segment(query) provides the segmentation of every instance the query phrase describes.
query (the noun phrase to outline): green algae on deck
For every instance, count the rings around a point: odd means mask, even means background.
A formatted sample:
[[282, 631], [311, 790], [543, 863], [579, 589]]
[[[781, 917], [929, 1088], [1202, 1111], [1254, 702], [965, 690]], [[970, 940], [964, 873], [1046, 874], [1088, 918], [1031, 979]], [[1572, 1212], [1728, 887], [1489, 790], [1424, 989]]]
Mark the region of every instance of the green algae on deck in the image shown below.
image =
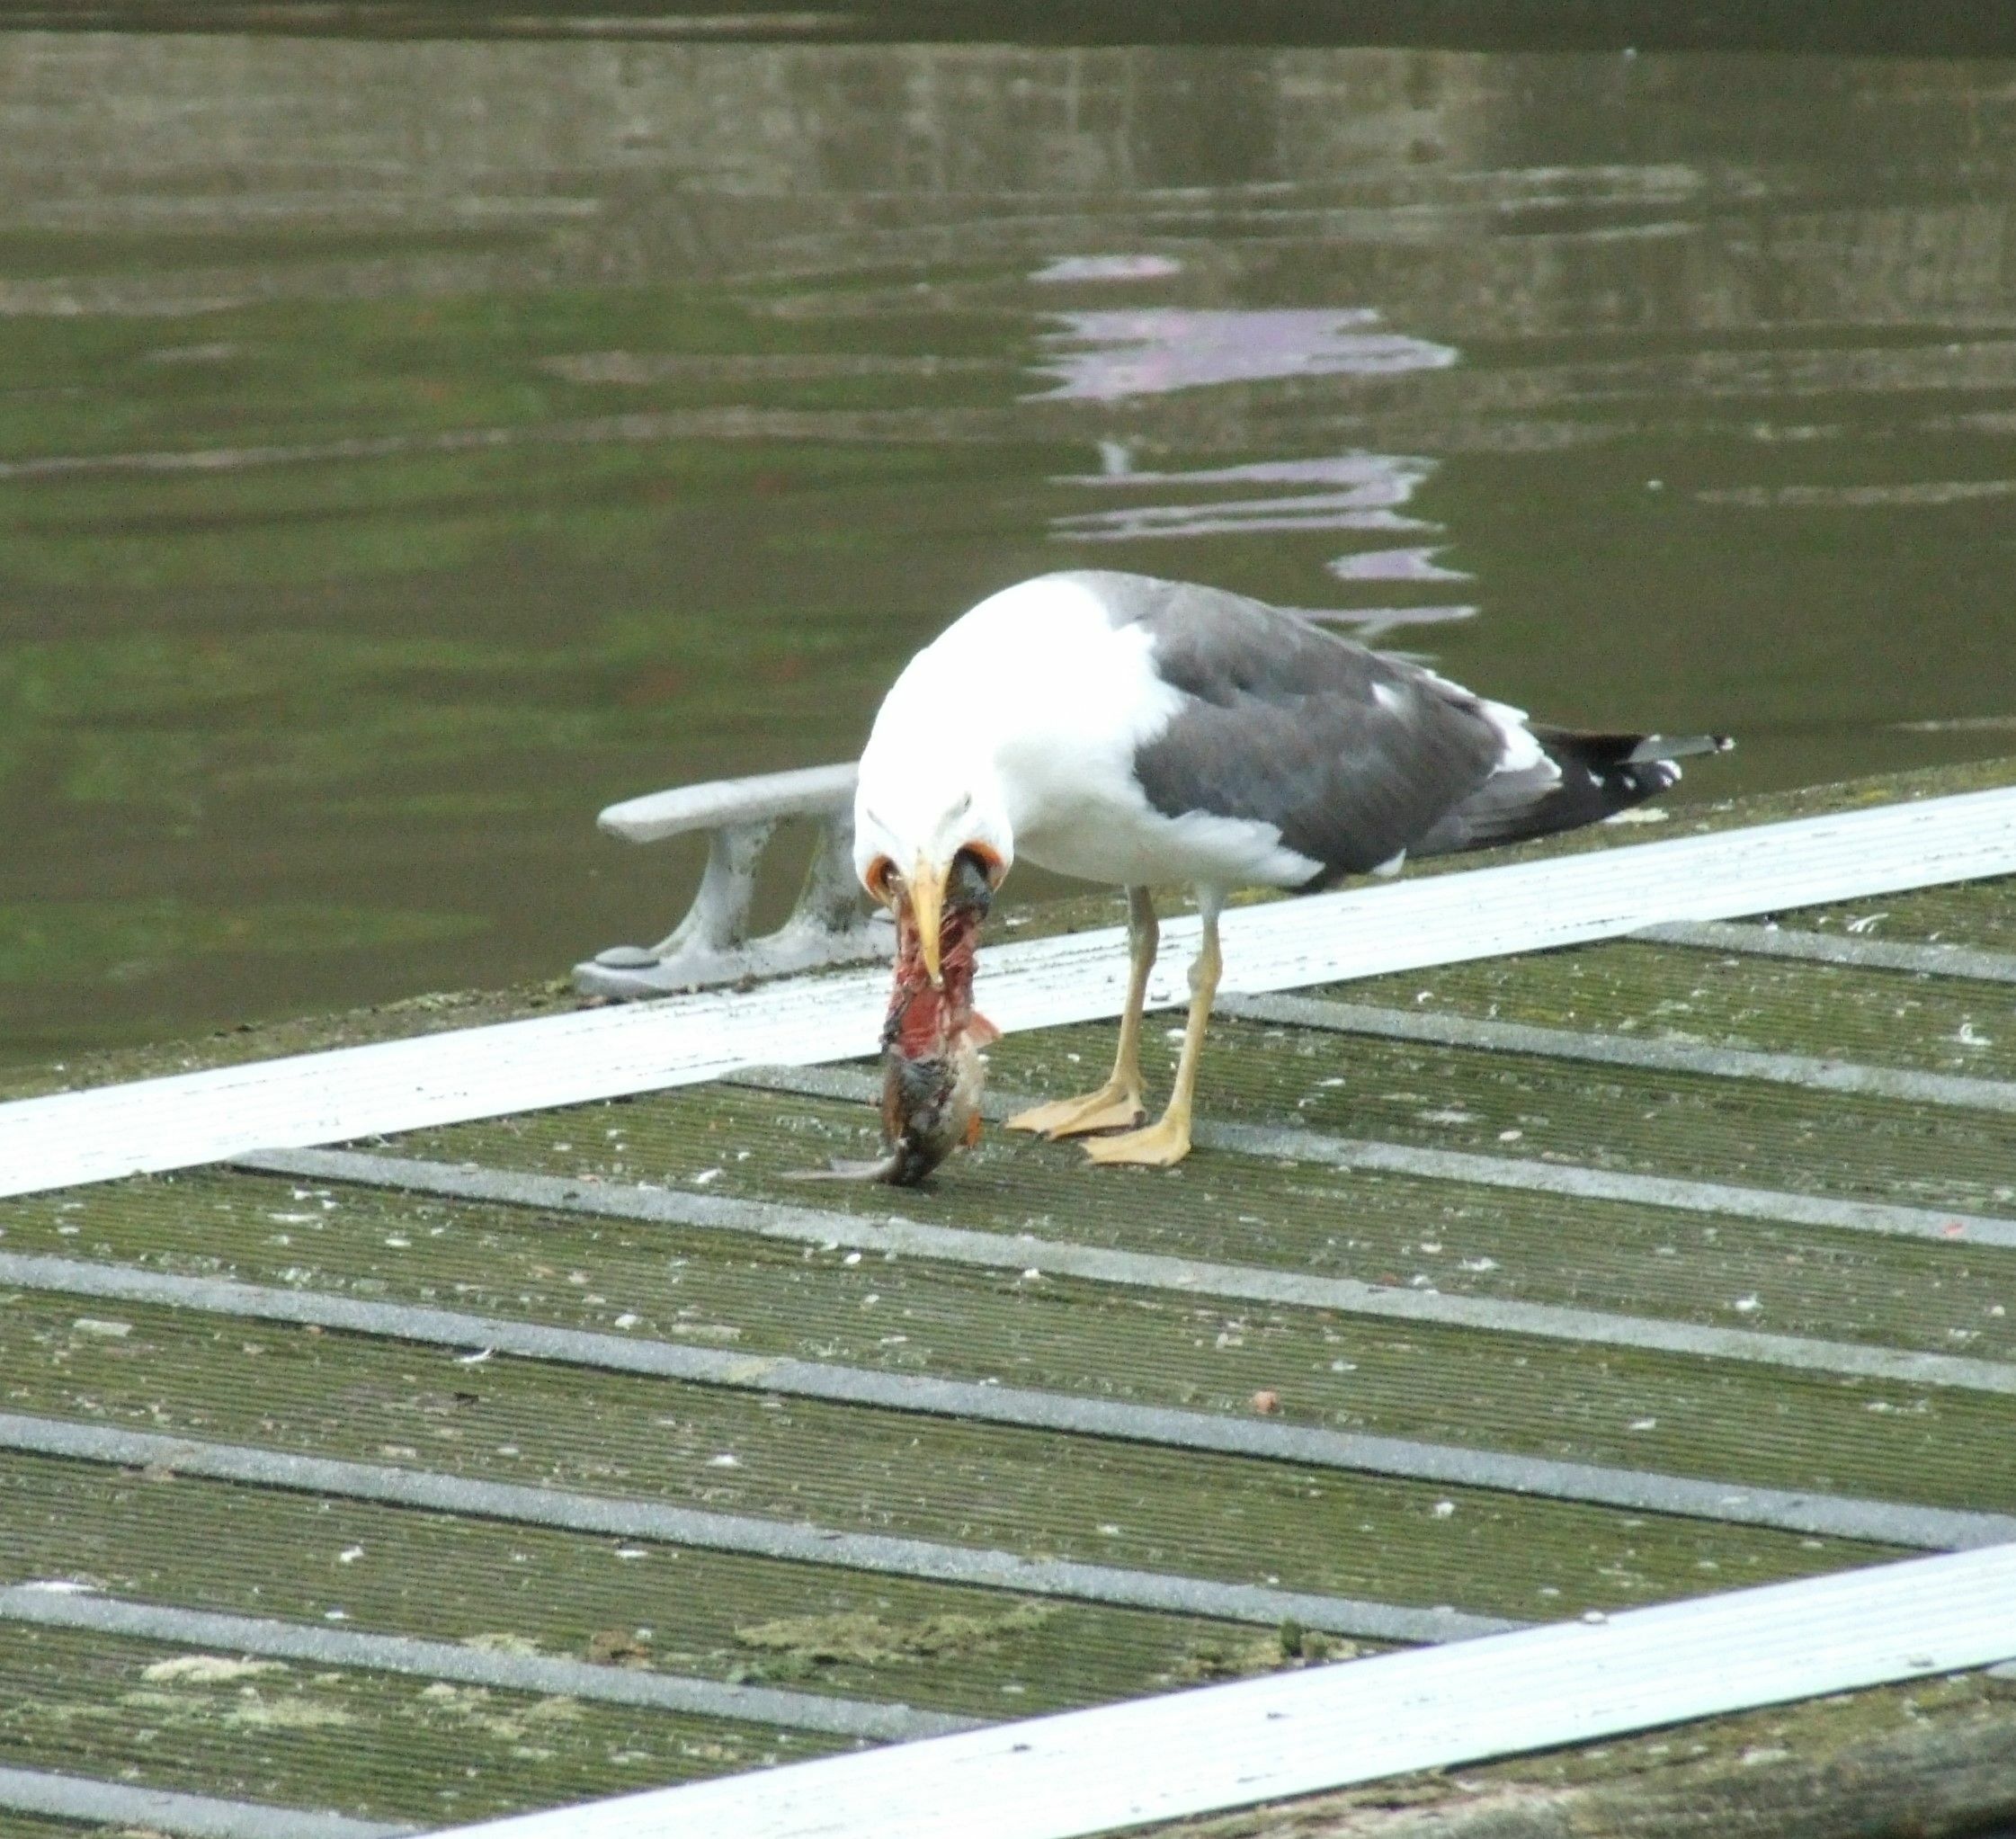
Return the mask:
[[[339, 1609], [349, 1629], [471, 1643], [495, 1642], [557, 1657], [599, 1660], [620, 1647], [626, 1664], [738, 1683], [781, 1684], [991, 1718], [1041, 1712], [1152, 1692], [1194, 1677], [1209, 1658], [1251, 1640], [1254, 1631], [1195, 1618], [1003, 1593], [393, 1506], [17, 1454], [0, 1457], [9, 1513], [0, 1525], [0, 1579], [67, 1577], [120, 1598], [317, 1624]], [[413, 1444], [386, 1444], [375, 1460], [412, 1460]], [[844, 1647], [821, 1634], [848, 1629]]]
[[272, 1660], [238, 1658], [73, 1630], [10, 1624], [0, 1647], [0, 1763], [286, 1806], [340, 1808], [352, 1815], [433, 1824], [548, 1806], [625, 1787], [642, 1788], [834, 1753], [847, 1746], [827, 1738], [660, 1711]]

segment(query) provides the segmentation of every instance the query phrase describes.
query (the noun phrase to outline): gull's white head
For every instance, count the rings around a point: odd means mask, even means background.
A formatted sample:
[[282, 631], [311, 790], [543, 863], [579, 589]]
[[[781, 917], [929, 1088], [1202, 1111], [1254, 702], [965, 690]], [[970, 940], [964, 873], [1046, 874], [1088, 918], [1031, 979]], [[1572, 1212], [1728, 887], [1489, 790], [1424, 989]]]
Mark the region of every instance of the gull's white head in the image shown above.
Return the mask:
[[964, 857], [991, 888], [997, 887], [1014, 860], [1014, 838], [994, 762], [985, 752], [961, 745], [961, 730], [946, 719], [960, 706], [935, 695], [929, 650], [915, 658], [886, 698], [861, 759], [854, 808], [854, 867], [870, 895], [893, 909], [907, 906], [932, 982], [939, 983], [941, 927], [947, 888]]

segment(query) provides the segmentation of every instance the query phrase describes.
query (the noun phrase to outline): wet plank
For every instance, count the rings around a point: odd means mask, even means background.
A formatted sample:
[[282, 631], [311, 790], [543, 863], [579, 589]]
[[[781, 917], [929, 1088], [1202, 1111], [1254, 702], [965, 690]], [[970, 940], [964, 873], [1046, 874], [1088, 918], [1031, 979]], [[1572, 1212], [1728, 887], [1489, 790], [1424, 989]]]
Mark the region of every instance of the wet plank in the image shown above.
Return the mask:
[[193, 1839], [386, 1839], [415, 1830], [405, 1823], [353, 1818], [341, 1814], [156, 1789], [58, 1771], [0, 1767], [0, 1834], [6, 1839], [48, 1839], [48, 1835], [74, 1838], [80, 1829], [116, 1826], [123, 1833], [190, 1836]]
[[[509, 1319], [208, 1280], [167, 1277], [67, 1260], [37, 1260], [0, 1254], [0, 1275], [25, 1290], [120, 1303], [141, 1301], [252, 1323], [335, 1329], [462, 1352], [465, 1364], [497, 1354], [593, 1371], [652, 1375], [685, 1384], [757, 1391], [779, 1401], [804, 1399], [1189, 1451], [1238, 1455], [1355, 1472], [1936, 1549], [1971, 1547], [2016, 1538], [2016, 1516], [1785, 1490], [1626, 1468], [1569, 1464], [1508, 1451], [1423, 1442], [1282, 1422], [1279, 1393], [1255, 1394], [1257, 1416], [1179, 1409], [1069, 1391], [909, 1371], [895, 1372], [837, 1361], [698, 1349], [647, 1336], [598, 1335]], [[1369, 1622], [1363, 1631], [1436, 1639], [1432, 1627], [1378, 1629]]]
[[[2009, 991], [1994, 984], [1904, 973], [1882, 967], [1823, 963], [1631, 941], [1546, 954], [1530, 954], [1310, 990], [1309, 995], [1432, 1019], [1443, 1015], [1536, 1025], [1573, 1035], [1621, 1036], [1651, 1052], [1664, 1044], [1719, 1048], [1739, 1054], [1782, 1054], [1877, 1069], [1908, 1069], [2005, 1087], [2016, 1070], [2016, 1042], [2002, 1022], [2011, 1007]], [[1910, 1092], [1920, 1102], [1969, 1103], [1980, 1109], [2009, 1110], [2008, 1093], [1920, 1085]]]
[[[10, 1506], [0, 1533], [0, 1576], [85, 1582], [113, 1595], [196, 1610], [406, 1634], [485, 1651], [529, 1654], [682, 1673], [732, 1683], [826, 1692], [986, 1718], [1066, 1708], [1289, 1663], [1274, 1629], [849, 1571], [281, 1490], [251, 1489], [166, 1469], [152, 1474], [15, 1453], [0, 1460]], [[1348, 1640], [1318, 1644], [1334, 1656], [1354, 1651]], [[208, 1561], [227, 1549], [229, 1567]]]
[[[2002, 1446], [2008, 1401], [1821, 1374], [1801, 1376], [1599, 1345], [1564, 1344], [1418, 1321], [1356, 1320], [1340, 1309], [1284, 1307], [1026, 1273], [1027, 1240], [1004, 1240], [1016, 1262], [993, 1273], [850, 1249], [846, 1219], [829, 1215], [831, 1237], [780, 1245], [749, 1235], [403, 1197], [326, 1185], [307, 1224], [272, 1230], [275, 1210], [297, 1219], [303, 1208], [281, 1183], [188, 1176], [122, 1191], [142, 1205], [120, 1227], [94, 1202], [93, 1249], [148, 1244], [174, 1262], [226, 1253], [238, 1274], [372, 1303], [455, 1301], [506, 1318], [593, 1331], [618, 1359], [633, 1342], [684, 1343], [759, 1388], [776, 1383], [763, 1361], [798, 1355], [864, 1374], [1033, 1389], [1042, 1396], [1242, 1421], [1261, 1450], [1276, 1425], [1360, 1433], [1742, 1483], [1979, 1507], [2016, 1498], [2016, 1477], [1978, 1451]], [[1958, 1297], [2003, 1293], [1948, 1249], [1904, 1245], [1897, 1270], [1877, 1267], [1887, 1285], [1940, 1287]], [[1642, 1245], [1645, 1264], [1682, 1292], [1722, 1255], [1714, 1226]], [[1551, 1241], [1539, 1220], [1529, 1252], [1537, 1265], [1577, 1254]], [[1794, 1287], [1807, 1267], [1776, 1249], [1754, 1254]], [[1392, 1246], [1439, 1272], [1449, 1247]], [[466, 1353], [454, 1334], [512, 1344], [496, 1328], [448, 1333], [446, 1351]], [[124, 1306], [81, 1297], [76, 1309], [123, 1314]], [[1271, 1392], [1275, 1412], [1256, 1420], [1252, 1399]], [[491, 1274], [485, 1284], [455, 1278], [475, 1264]], [[9, 1242], [36, 1243], [18, 1222]]]
[[[446, 1353], [331, 1335], [272, 1335], [246, 1355], [243, 1330], [156, 1309], [129, 1309], [131, 1334], [114, 1344], [74, 1329], [74, 1307], [23, 1296], [0, 1317], [16, 1412], [222, 1443], [298, 1451], [408, 1470], [834, 1528], [1383, 1602], [1526, 1618], [1548, 1609], [1610, 1608], [1689, 1593], [1707, 1578], [1802, 1575], [1867, 1560], [1869, 1547], [1308, 1468], [1294, 1463], [1175, 1451], [559, 1369], [496, 1358], [474, 1372]], [[386, 1445], [415, 1451], [387, 1460]]]
[[[1077, 1149], [993, 1132], [931, 1188], [896, 1196], [871, 1185], [805, 1186], [787, 1179], [791, 1169], [867, 1151], [876, 1129], [870, 1108], [781, 1091], [769, 1096], [728, 1089], [420, 1135], [395, 1146], [443, 1163], [521, 1170], [557, 1179], [544, 1192], [613, 1211], [619, 1188], [649, 1183], [678, 1194], [789, 1207], [814, 1245], [834, 1232], [834, 1217], [920, 1224], [1348, 1279], [1449, 1295], [1576, 1304], [1728, 1326], [1756, 1326], [2004, 1359], [2016, 1345], [2002, 1289], [2016, 1280], [2016, 1259], [1932, 1211], [1917, 1243], [1804, 1222], [1484, 1184], [1456, 1173], [1441, 1179], [1317, 1158], [1323, 1139], [1309, 1132], [1271, 1155], [1200, 1154], [1186, 1165], [1150, 1176], [1087, 1177]], [[1487, 1146], [1511, 1178], [1551, 1168], [1492, 1139]], [[995, 1109], [1012, 1109], [1018, 1098], [997, 1093]]]
[[982, 1719], [892, 1704], [555, 1656], [492, 1645], [474, 1647], [352, 1627], [339, 1611], [340, 1627], [263, 1615], [231, 1614], [114, 1596], [65, 1582], [39, 1581], [0, 1588], [0, 1620], [18, 1628], [60, 1629], [156, 1642], [351, 1673], [644, 1710], [860, 1742], [907, 1742], [979, 1727]]
[[2007, 955], [2016, 953], [2016, 878], [1991, 878], [1965, 887], [1901, 889], [1881, 897], [1817, 906], [1782, 917], [1782, 924], [1861, 943], [1949, 946]]
[[[1223, 1120], [1327, 1135], [1828, 1196], [2006, 1216], [2016, 1202], [2016, 1122], [1993, 1114], [1924, 1107], [1902, 1100], [1842, 1095], [1622, 1067], [1600, 1068], [1427, 1044], [1306, 1036], [1229, 1022], [1214, 1028], [1201, 1080], [1200, 1106]], [[993, 1052], [1001, 1085], [1034, 1092], [1072, 1090], [1111, 1054], [1111, 1031], [1089, 1027], [1004, 1041]]]

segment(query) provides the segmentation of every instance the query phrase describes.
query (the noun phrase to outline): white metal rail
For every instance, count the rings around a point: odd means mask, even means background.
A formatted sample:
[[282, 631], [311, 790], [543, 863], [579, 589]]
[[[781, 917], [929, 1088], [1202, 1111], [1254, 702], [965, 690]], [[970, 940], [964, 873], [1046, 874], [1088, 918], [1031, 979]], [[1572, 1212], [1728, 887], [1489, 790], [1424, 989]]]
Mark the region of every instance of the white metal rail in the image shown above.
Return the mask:
[[2016, 1545], [1724, 1594], [1002, 1726], [955, 1736], [457, 1828], [463, 1839], [1070, 1839], [1336, 1788], [1411, 1771], [1451, 1767], [1755, 1707], [1993, 1664], [2016, 1656]]
[[[724, 990], [174, 1076], [0, 1105], [0, 1196], [210, 1162], [260, 1149], [308, 1146], [691, 1084], [756, 1065], [811, 1065], [872, 1051], [886, 983], [881, 971], [857, 971], [746, 990]], [[1364, 888], [1235, 910], [1223, 921], [1226, 994], [1260, 994], [1447, 962], [1583, 942], [1673, 922], [1722, 919], [2016, 871], [2016, 787]], [[1125, 994], [1125, 934], [1117, 928], [989, 949], [981, 959], [980, 1003], [1009, 1031], [1116, 1016]], [[1182, 960], [1196, 922], [1175, 921], [1164, 930], [1172, 947], [1149, 993], [1156, 1007], [1183, 1002]]]

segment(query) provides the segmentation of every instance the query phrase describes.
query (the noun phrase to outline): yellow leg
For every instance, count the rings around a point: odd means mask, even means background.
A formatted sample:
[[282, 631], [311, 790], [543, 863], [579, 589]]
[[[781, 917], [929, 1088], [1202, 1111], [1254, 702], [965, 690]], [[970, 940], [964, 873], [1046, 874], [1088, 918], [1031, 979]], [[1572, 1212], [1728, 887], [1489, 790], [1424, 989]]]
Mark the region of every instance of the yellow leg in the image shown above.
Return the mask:
[[1007, 1120], [1007, 1128], [1039, 1132], [1053, 1139], [1070, 1135], [1135, 1125], [1145, 1114], [1139, 1069], [1139, 1038], [1147, 980], [1157, 952], [1158, 928], [1148, 888], [1132, 886], [1128, 889], [1129, 907], [1130, 978], [1128, 999], [1121, 1019], [1115, 1064], [1107, 1082], [1093, 1093], [1034, 1107]]
[[1163, 1116], [1147, 1128], [1097, 1139], [1084, 1146], [1089, 1157], [1097, 1163], [1168, 1167], [1189, 1154], [1193, 1097], [1203, 1040], [1222, 966], [1218, 931], [1218, 912], [1222, 898], [1215, 890], [1200, 889], [1200, 904], [1203, 924], [1200, 951], [1190, 971], [1192, 997], [1172, 1096]]

